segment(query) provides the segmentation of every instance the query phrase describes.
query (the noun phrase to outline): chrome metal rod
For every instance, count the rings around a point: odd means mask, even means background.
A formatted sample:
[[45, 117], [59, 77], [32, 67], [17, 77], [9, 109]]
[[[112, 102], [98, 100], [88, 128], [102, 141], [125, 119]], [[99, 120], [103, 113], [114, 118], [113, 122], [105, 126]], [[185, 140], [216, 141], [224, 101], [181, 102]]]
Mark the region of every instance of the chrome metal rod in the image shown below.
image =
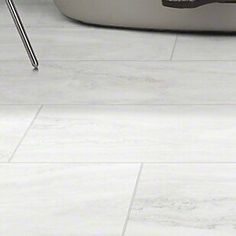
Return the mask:
[[22, 22], [16, 8], [14, 3], [13, 0], [5, 0], [9, 10], [13, 19], [19, 34], [21, 38], [27, 53], [31, 62], [32, 66], [36, 69], [38, 69], [39, 64], [36, 56], [32, 47], [29, 39], [25, 30]]

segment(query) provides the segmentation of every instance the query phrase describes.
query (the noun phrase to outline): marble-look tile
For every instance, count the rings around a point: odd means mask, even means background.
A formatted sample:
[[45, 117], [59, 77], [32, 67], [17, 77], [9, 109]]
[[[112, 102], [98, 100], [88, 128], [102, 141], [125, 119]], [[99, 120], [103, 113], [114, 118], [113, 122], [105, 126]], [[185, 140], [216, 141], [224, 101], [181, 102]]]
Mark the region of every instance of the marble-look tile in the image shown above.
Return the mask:
[[236, 60], [236, 39], [235, 35], [179, 35], [177, 41], [174, 53], [173, 59], [176, 60]]
[[39, 72], [30, 71], [30, 65], [28, 61], [22, 62], [7, 62], [0, 63], [0, 104], [236, 104], [236, 85], [235, 74], [236, 62], [128, 62], [41, 62]]
[[236, 131], [235, 118], [236, 120], [236, 113], [235, 106], [147, 106], [111, 106], [107, 105], [101, 106], [53, 106], [45, 106], [42, 110], [27, 136], [15, 155], [12, 161], [19, 162], [226, 162], [235, 161], [236, 153], [235, 139]]
[[[137, 60], [141, 61], [148, 60], [169, 60], [172, 52], [175, 40], [175, 34], [169, 33], [164, 33], [152, 32], [108, 29], [88, 27], [56, 28], [28, 28], [28, 33], [40, 60]], [[19, 45], [19, 38], [16, 34], [14, 28], [6, 27], [1, 27], [0, 48], [0, 60], [25, 60], [25, 53]]]
[[26, 235], [35, 236], [57, 236], [120, 236], [125, 220], [132, 195], [138, 171], [140, 165], [50, 165], [46, 164], [38, 165], [16, 164], [2, 165], [0, 167], [0, 204], [1, 208], [0, 213], [0, 235], [11, 236], [22, 236]]
[[141, 177], [135, 199], [133, 205], [125, 236], [145, 236], [143, 235], [154, 236], [158, 235], [165, 236], [177, 236], [181, 235], [202, 236], [232, 236], [236, 235], [236, 228], [235, 224], [236, 218], [236, 167], [234, 164], [224, 165], [149, 165], [145, 166]]
[[7, 162], [20, 141], [22, 139], [25, 132], [29, 126], [33, 119], [36, 113], [39, 108], [39, 106], [0, 106], [0, 162]]

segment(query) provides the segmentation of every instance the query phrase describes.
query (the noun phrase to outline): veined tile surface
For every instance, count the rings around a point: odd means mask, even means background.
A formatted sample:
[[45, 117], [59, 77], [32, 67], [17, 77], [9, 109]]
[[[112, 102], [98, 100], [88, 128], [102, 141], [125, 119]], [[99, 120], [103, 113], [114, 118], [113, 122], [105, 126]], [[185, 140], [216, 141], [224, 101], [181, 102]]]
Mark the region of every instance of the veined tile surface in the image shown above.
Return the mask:
[[33, 236], [50, 236], [54, 235], [63, 236], [76, 236], [80, 235], [87, 236], [120, 236], [122, 231], [128, 209], [132, 195], [139, 168], [139, 165], [53, 165], [44, 164], [40, 165], [11, 164], [9, 165], [0, 165], [0, 234], [7, 236], [13, 236], [17, 235], [22, 236], [28, 235]]
[[34, 73], [30, 70], [28, 61], [22, 62], [12, 62], [8, 62], [0, 63], [0, 104], [144, 104], [236, 104], [236, 82], [235, 78], [236, 74], [236, 62], [111, 62], [107, 61], [99, 62], [78, 62], [74, 61], [68, 62], [42, 62], [40, 65], [40, 70]]
[[236, 227], [235, 223], [236, 219], [236, 164], [222, 165], [216, 165], [212, 164], [202, 165], [145, 165], [142, 174], [134, 202], [125, 236], [142, 236], [146, 235], [153, 236], [159, 235], [164, 236], [177, 236], [181, 235], [202, 236], [232, 236], [236, 235]]
[[[0, 106], [0, 162], [7, 162], [20, 143], [12, 161], [21, 163], [0, 164], [0, 235], [7, 236], [121, 236], [130, 204], [140, 165], [102, 164], [83, 165], [75, 162], [175, 162], [179, 164], [163, 165], [145, 165], [127, 227], [125, 236], [175, 236], [180, 235], [203, 236], [235, 236], [236, 209], [235, 164], [226, 165], [223, 162], [235, 162], [236, 151], [235, 144], [235, 105], [235, 87], [236, 62], [230, 61], [236, 59], [234, 36], [203, 36], [178, 34], [178, 41], [174, 33], [134, 31], [97, 28], [76, 23], [62, 16], [50, 0], [18, 0], [16, 3], [30, 38], [40, 61], [40, 71], [32, 72], [27, 57], [4, 2], [0, 0], [0, 104], [84, 104], [84, 106], [45, 106], [24, 138], [25, 133], [40, 106]], [[208, 162], [208, 164], [186, 165], [179, 162]], [[163, 104], [163, 106], [151, 106], [147, 104]], [[104, 106], [92, 106], [95, 104], [108, 104]], [[171, 106], [167, 104], [178, 104], [181, 106]], [[208, 106], [195, 106], [202, 103]], [[213, 162], [222, 162], [216, 166]], [[127, 104], [143, 104], [137, 106]]]
[[36, 113], [39, 108], [39, 106], [0, 106], [0, 162], [7, 162], [13, 153], [18, 144], [23, 137], [25, 132], [31, 123]]
[[38, 117], [21, 146], [18, 150], [13, 160], [17, 162], [93, 162], [224, 162], [235, 161], [236, 150], [235, 143], [236, 128], [235, 123], [236, 113], [235, 106], [125, 106], [52, 106], [44, 106]]

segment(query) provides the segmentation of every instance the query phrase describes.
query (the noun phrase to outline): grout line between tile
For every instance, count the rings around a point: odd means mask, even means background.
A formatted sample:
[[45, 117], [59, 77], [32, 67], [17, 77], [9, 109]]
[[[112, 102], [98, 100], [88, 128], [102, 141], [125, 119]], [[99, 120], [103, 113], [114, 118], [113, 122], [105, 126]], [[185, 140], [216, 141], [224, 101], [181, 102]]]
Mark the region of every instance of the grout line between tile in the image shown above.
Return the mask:
[[17, 145], [10, 157], [8, 161], [9, 164], [13, 159], [18, 149], [21, 145], [23, 141], [27, 135], [32, 126], [37, 118], [43, 107], [43, 105], [40, 105], [40, 106], [37, 111], [28, 127], [23, 135], [23, 136]]
[[176, 35], [175, 41], [173, 47], [170, 59], [170, 61], [173, 61], [174, 54], [176, 47], [178, 39], [178, 35]]
[[[145, 106], [149, 107], [154, 106], [178, 106], [176, 107], [183, 106], [210, 106], [214, 107], [221, 106], [232, 106], [232, 107], [236, 106], [236, 101], [233, 103], [204, 103], [190, 103], [188, 104], [176, 103], [171, 104], [167, 103], [145, 103], [147, 104], [141, 103], [125, 103], [127, 104], [121, 103], [93, 103], [79, 103], [69, 104], [71, 103], [65, 104], [54, 104], [52, 103], [44, 104], [44, 106], [60, 106], [64, 107], [69, 106], [76, 106], [78, 107], [89, 106], [93, 107], [98, 106], [96, 107], [103, 106], [127, 106]], [[25, 103], [19, 104], [11, 103], [13, 104], [1, 104], [0, 102], [0, 107], [3, 106], [33, 106], [42, 105], [40, 104], [29, 104]]]
[[62, 162], [64, 161], [46, 162], [27, 162], [16, 161], [12, 162], [0, 162], [0, 166], [2, 164], [26, 164], [32, 165], [33, 164], [37, 165], [46, 164], [44, 165], [51, 164], [69, 164], [78, 165], [89, 164], [94, 165], [92, 164], [101, 165], [107, 164], [112, 165], [136, 165], [138, 164], [149, 165], [192, 165], [235, 165], [236, 163], [236, 161], [222, 162], [200, 162], [202, 161], [196, 162], [183, 162], [179, 161], [171, 162], [139, 162], [141, 161], [133, 162], [107, 162], [103, 161], [99, 162], [100, 161], [89, 162], [77, 161], [79, 162], [73, 161], [69, 162], [71, 161]]
[[[62, 63], [79, 62], [77, 63], [84, 62], [123, 62], [135, 62], [139, 63], [162, 62], [168, 62], [171, 60], [167, 58], [168, 59], [145, 59], [141, 60], [135, 59], [42, 59], [40, 60], [41, 64], [44, 63], [59, 63], [64, 62]], [[27, 59], [13, 59], [15, 60], [7, 59], [0, 59], [0, 62], [3, 63], [20, 63], [24, 62], [24, 63], [28, 61]], [[230, 62], [232, 62], [232, 60], [228, 60]], [[223, 60], [226, 61], [228, 61], [227, 60]], [[191, 60], [194, 61], [196, 60]], [[180, 61], [179, 59], [178, 61]]]
[[[128, 59], [41, 59], [40, 62], [43, 63], [53, 63], [51, 64], [60, 63], [67, 63], [76, 62], [80, 63], [85, 62], [87, 63], [92, 62], [108, 62], [112, 63], [119, 62], [126, 62], [143, 63], [158, 62], [175, 63], [179, 63], [183, 62], [188, 63], [195, 63], [200, 62], [198, 63], [205, 62], [216, 62], [235, 63], [236, 61], [236, 59], [177, 59], [173, 60], [169, 59], [146, 59], [142, 60]], [[24, 63], [29, 61], [26, 59], [12, 59], [14, 60], [8, 59], [0, 59], [0, 62], [3, 63]]]
[[126, 230], [128, 225], [128, 221], [129, 221], [132, 209], [132, 208], [135, 198], [137, 192], [138, 186], [140, 179], [143, 168], [143, 163], [141, 163], [139, 171], [137, 177], [134, 189], [130, 203], [126, 218], [122, 232], [122, 236], [125, 236]]

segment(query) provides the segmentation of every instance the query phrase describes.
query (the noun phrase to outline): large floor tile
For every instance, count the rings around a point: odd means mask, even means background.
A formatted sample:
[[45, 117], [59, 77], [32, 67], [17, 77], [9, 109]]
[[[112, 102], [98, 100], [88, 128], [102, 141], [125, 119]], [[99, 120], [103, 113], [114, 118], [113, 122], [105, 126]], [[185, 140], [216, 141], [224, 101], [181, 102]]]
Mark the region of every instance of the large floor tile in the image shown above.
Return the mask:
[[0, 162], [4, 162], [8, 161], [21, 139], [22, 139], [25, 132], [29, 126], [33, 119], [36, 113], [39, 108], [38, 106], [0, 106]]
[[204, 162], [220, 162], [235, 161], [236, 151], [235, 143], [236, 127], [235, 121], [236, 117], [236, 113], [235, 106], [46, 106], [41, 112], [21, 146], [12, 161], [21, 162], [103, 162]]
[[236, 62], [90, 62], [41, 62], [39, 72], [32, 71], [28, 61], [22, 62], [8, 62], [0, 63], [0, 104], [236, 104]]
[[50, 236], [54, 235], [61, 236], [120, 236], [125, 220], [132, 195], [139, 167], [138, 165], [89, 165], [85, 166], [81, 165], [20, 165], [9, 164], [11, 165], [0, 165], [0, 204], [1, 208], [0, 213], [0, 234], [6, 236], [13, 236], [17, 235], [22, 236], [28, 235], [33, 236]]
[[219, 35], [202, 35], [202, 36], [193, 34], [195, 35], [179, 35], [175, 49], [173, 59], [176, 60], [236, 60], [236, 35], [223, 35], [225, 36]]
[[165, 236], [177, 236], [181, 235], [202, 236], [232, 236], [236, 235], [235, 221], [236, 217], [236, 166], [231, 164], [229, 165], [149, 165], [145, 166], [140, 181], [132, 209], [125, 236], [145, 236], [143, 235], [154, 236], [158, 235]]
[[[170, 60], [175, 40], [175, 34], [165, 33], [136, 31], [112, 29], [106, 29], [91, 27], [78, 27], [79, 28], [74, 27], [70, 28], [65, 27], [59, 28], [28, 28], [28, 32], [40, 60], [105, 60]], [[1, 27], [0, 48], [0, 60], [21, 60], [25, 59], [25, 54], [23, 50], [20, 50], [19, 39], [13, 28], [7, 27]]]

